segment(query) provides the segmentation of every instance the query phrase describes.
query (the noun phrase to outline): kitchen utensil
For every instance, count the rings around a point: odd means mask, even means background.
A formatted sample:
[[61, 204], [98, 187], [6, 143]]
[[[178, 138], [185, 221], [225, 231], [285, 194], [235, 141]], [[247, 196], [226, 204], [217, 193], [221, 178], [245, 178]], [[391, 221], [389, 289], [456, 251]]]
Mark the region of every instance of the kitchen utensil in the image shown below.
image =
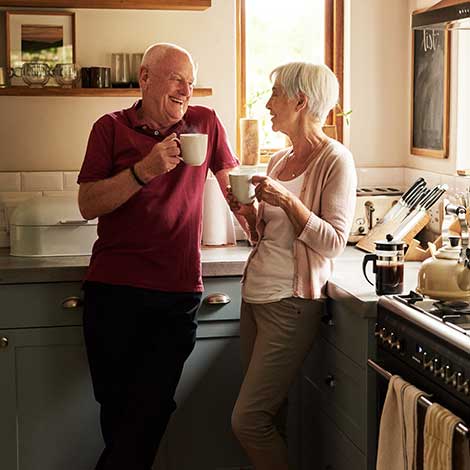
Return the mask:
[[79, 68], [76, 64], [70, 63], [66, 63], [62, 64], [58, 64], [54, 67], [53, 71], [53, 75], [56, 81], [61, 87], [66, 88], [71, 88], [77, 80], [79, 76]]
[[130, 84], [129, 54], [125, 53], [113, 53], [111, 56], [111, 79], [112, 87], [117, 88], [128, 88]]
[[364, 256], [362, 265], [363, 273], [369, 283], [374, 285], [367, 276], [366, 267], [370, 260], [373, 264], [373, 271], [376, 275], [375, 282], [376, 295], [399, 294], [403, 292], [404, 260], [404, 248], [406, 244], [402, 241], [393, 240], [391, 235], [388, 235], [386, 240], [375, 241], [376, 249], [374, 254], [368, 254]]
[[82, 85], [83, 88], [111, 88], [111, 79], [110, 81], [111, 69], [108, 67], [85, 67], [81, 69]]
[[10, 68], [5, 67], [1, 66], [0, 69], [0, 88], [5, 88], [10, 85], [10, 81], [9, 80], [13, 75], [13, 70]]
[[130, 56], [130, 78], [131, 86], [134, 88], [139, 88], [139, 82], [140, 66], [142, 61], [143, 55], [142, 53], [132, 53]]
[[[427, 212], [440, 198], [444, 194], [448, 188], [448, 186], [444, 184], [435, 187], [420, 200], [415, 209], [412, 210], [392, 233], [394, 238], [399, 240], [410, 237], [413, 231], [412, 239], [417, 232], [417, 227], [420, 230], [426, 225], [429, 220], [429, 215]], [[428, 221], [423, 225], [424, 220]]]
[[22, 67], [21, 71], [21, 75], [23, 80], [29, 87], [34, 88], [39, 88], [45, 86], [49, 80], [50, 76], [50, 70], [49, 66], [45, 63], [39, 62], [25, 62]]
[[426, 186], [426, 182], [424, 178], [420, 177], [413, 183], [407, 191], [405, 191], [398, 202], [387, 212], [380, 223], [385, 223], [402, 213], [407, 214], [409, 207], [410, 202], [420, 190]]

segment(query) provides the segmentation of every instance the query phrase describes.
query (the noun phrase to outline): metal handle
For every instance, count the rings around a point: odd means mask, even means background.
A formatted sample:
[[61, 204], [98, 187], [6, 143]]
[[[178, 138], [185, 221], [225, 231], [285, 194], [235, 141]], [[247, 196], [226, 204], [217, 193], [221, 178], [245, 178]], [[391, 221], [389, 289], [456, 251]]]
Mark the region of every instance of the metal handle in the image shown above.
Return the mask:
[[84, 219], [78, 219], [76, 220], [61, 220], [60, 219], [59, 224], [64, 225], [84, 225], [88, 224], [89, 221]]
[[83, 303], [82, 299], [80, 297], [74, 296], [70, 296], [72, 297], [68, 297], [62, 301], [62, 308], [67, 309], [74, 309], [82, 307]]
[[335, 322], [331, 314], [329, 313], [321, 317], [321, 321], [328, 326], [335, 326]]
[[227, 304], [231, 302], [231, 299], [227, 294], [223, 293], [213, 293], [208, 295], [207, 295], [204, 300], [207, 304], [214, 305], [220, 305]]
[[8, 337], [1, 337], [0, 340], [0, 349], [6, 349], [8, 346], [9, 342]]

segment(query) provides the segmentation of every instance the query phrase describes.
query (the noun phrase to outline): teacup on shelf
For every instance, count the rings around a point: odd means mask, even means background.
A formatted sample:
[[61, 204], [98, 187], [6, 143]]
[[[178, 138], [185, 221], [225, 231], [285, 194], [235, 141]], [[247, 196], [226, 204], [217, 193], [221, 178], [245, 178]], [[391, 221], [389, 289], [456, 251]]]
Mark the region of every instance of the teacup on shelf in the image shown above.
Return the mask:
[[49, 66], [45, 63], [39, 62], [25, 62], [21, 69], [21, 76], [24, 82], [30, 87], [42, 87], [46, 85], [49, 80], [50, 76], [50, 70]]
[[70, 63], [65, 63], [61, 64], [58, 64], [54, 67], [53, 72], [53, 76], [57, 83], [62, 87], [67, 88], [71, 88], [78, 79], [79, 77], [79, 68], [76, 64]]

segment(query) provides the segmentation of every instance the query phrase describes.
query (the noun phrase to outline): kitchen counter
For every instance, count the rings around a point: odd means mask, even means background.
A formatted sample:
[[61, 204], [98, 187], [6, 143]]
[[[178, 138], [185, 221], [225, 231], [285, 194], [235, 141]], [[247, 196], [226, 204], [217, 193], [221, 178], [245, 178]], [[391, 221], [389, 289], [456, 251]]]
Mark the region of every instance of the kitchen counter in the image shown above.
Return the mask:
[[[53, 282], [80, 281], [84, 278], [90, 258], [89, 256], [38, 257], [14, 257], [9, 255], [9, 249], [3, 247], [0, 251], [0, 284], [34, 283], [39, 282]], [[203, 276], [231, 276], [242, 275], [244, 264], [251, 250], [246, 244], [241, 243], [237, 246], [229, 247], [202, 247], [202, 268]]]
[[[18, 257], [9, 256], [9, 249], [0, 249], [0, 284], [48, 282], [79, 281], [83, 279], [89, 262], [89, 256], [45, 257], [38, 258]], [[348, 246], [343, 254], [335, 260], [335, 267], [333, 275], [328, 284], [327, 294], [331, 299], [353, 302], [355, 307], [359, 307], [364, 316], [375, 315], [375, 304], [378, 298], [375, 294], [374, 287], [367, 282], [362, 273], [362, 260], [365, 253], [352, 246]], [[202, 268], [204, 276], [233, 276], [242, 275], [244, 264], [252, 248], [242, 243], [237, 246], [229, 247], [202, 247]], [[406, 262], [404, 277], [406, 292], [416, 287], [419, 262]], [[371, 263], [368, 264], [368, 272], [373, 280]]]
[[[328, 296], [334, 300], [338, 300], [351, 303], [351, 310], [360, 312], [363, 317], [376, 317], [376, 303], [379, 297], [375, 293], [375, 287], [369, 284], [365, 278], [362, 271], [362, 261], [366, 253], [352, 246], [348, 246], [343, 254], [335, 260], [335, 265], [333, 275], [328, 283], [327, 292]], [[406, 293], [416, 289], [418, 272], [421, 262], [415, 262], [405, 261], [404, 278], [404, 292]], [[370, 280], [374, 282], [375, 276], [372, 272], [372, 264], [370, 261], [367, 266], [367, 272]]]

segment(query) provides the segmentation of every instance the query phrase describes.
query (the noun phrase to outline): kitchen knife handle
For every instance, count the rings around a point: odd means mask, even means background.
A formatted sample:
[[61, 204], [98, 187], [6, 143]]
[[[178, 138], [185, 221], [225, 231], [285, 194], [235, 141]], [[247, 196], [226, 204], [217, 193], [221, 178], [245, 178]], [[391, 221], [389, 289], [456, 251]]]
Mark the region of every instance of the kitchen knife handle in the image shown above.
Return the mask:
[[431, 208], [441, 197], [447, 190], [448, 186], [444, 184], [438, 186], [437, 189], [433, 195], [429, 197], [427, 201], [423, 203], [425, 209], [427, 210]]
[[408, 190], [407, 190], [403, 193], [402, 198], [405, 202], [409, 203], [410, 201], [407, 199], [410, 198], [414, 195], [412, 194], [417, 188], [426, 186], [426, 182], [424, 178], [420, 177], [410, 186]]

